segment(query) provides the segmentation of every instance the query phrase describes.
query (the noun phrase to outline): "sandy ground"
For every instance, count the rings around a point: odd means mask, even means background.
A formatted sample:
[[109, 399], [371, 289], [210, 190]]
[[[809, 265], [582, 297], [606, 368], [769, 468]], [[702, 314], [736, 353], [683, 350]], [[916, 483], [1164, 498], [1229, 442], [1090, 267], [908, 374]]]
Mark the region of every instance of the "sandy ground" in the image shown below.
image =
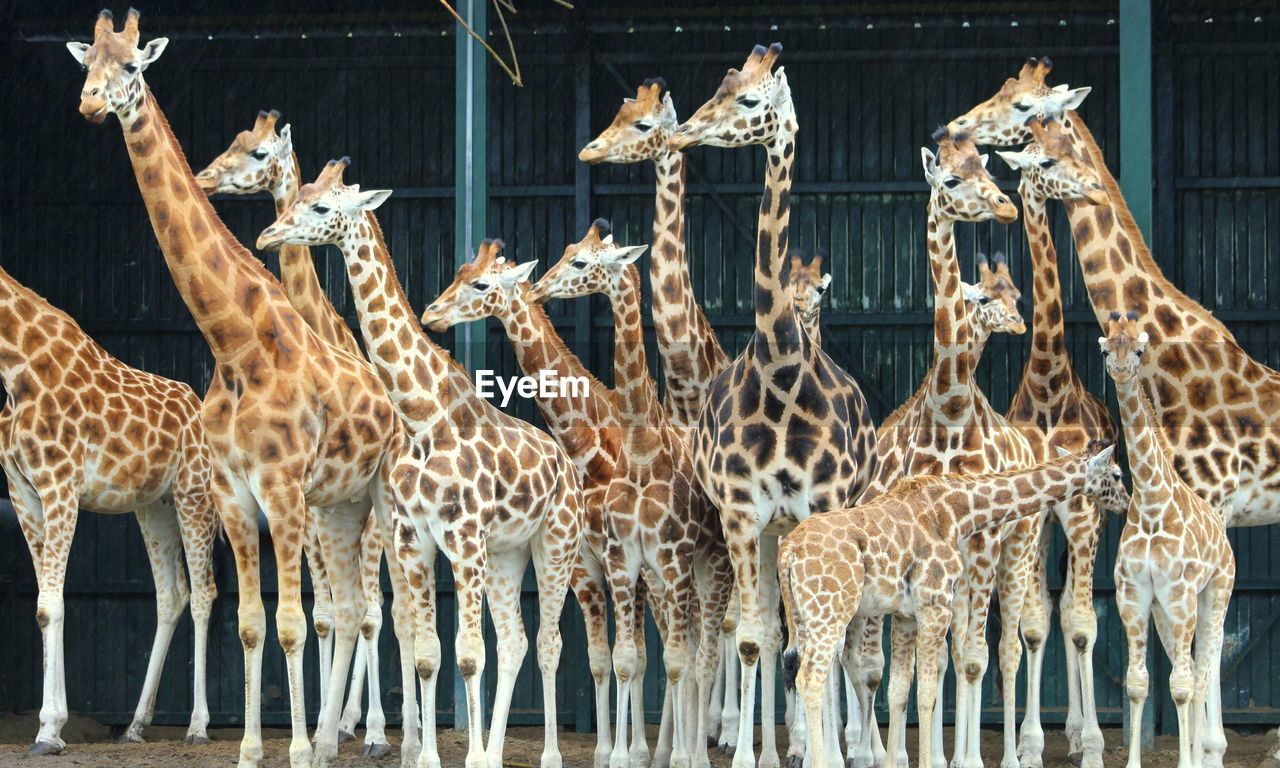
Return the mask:
[[[120, 745], [111, 743], [111, 730], [95, 722], [74, 716], [63, 731], [70, 745], [61, 755], [34, 757], [27, 754], [28, 745], [39, 727], [34, 715], [0, 717], [0, 765], [4, 768], [135, 768], [227, 768], [237, 762], [239, 730], [216, 729], [209, 731], [214, 743], [194, 748], [182, 745], [183, 728], [154, 727], [147, 732], [149, 743]], [[1226, 768], [1255, 768], [1275, 741], [1274, 731], [1243, 736], [1228, 729], [1229, 746], [1225, 762]], [[542, 729], [533, 726], [508, 729], [505, 758], [511, 768], [537, 768], [542, 749]], [[565, 768], [591, 768], [595, 737], [561, 731], [560, 744]], [[360, 742], [341, 744], [336, 768], [398, 766], [398, 730], [387, 730], [394, 752], [377, 762], [360, 756]], [[288, 731], [279, 729], [264, 730], [265, 756], [262, 768], [288, 768]], [[444, 768], [461, 768], [466, 749], [466, 735], [442, 728], [438, 735]], [[1174, 768], [1177, 764], [1177, 738], [1172, 736], [1159, 737], [1156, 751], [1142, 755], [1146, 768]], [[1044, 759], [1045, 768], [1067, 768], [1065, 739], [1060, 731], [1049, 731]], [[1107, 768], [1121, 767], [1127, 757], [1118, 729], [1105, 729]], [[998, 767], [1001, 755], [1001, 736], [999, 730], [983, 730], [983, 755], [987, 766]], [[714, 768], [729, 768], [732, 760], [711, 750]], [[785, 758], [786, 734], [780, 728], [777, 743]], [[913, 756], [917, 742], [914, 728], [908, 735]], [[648, 743], [656, 743], [656, 726], [652, 726]], [[947, 728], [946, 743], [951, 744], [951, 732]]]

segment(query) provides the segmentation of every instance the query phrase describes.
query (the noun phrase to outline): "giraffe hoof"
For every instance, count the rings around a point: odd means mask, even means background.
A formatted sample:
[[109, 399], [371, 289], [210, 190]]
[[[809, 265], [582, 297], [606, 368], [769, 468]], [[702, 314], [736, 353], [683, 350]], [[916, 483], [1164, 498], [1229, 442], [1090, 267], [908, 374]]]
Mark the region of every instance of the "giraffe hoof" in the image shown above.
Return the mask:
[[54, 755], [62, 753], [65, 747], [61, 745], [50, 742], [42, 741], [38, 741], [29, 749], [29, 754], [36, 755]]
[[337, 741], [339, 744], [354, 740], [355, 734], [346, 730], [340, 729], [337, 736]]
[[184, 740], [184, 745], [189, 746], [193, 746], [206, 745], [212, 743], [210, 738], [202, 734], [197, 735], [188, 735]]
[[[1068, 754], [1068, 761], [1074, 766], [1078, 768], [1082, 765], [1083, 757], [1083, 752], [1073, 752]], [[1260, 768], [1267, 768], [1265, 760], [1264, 763]]]
[[787, 764], [788, 768], [803, 768], [804, 759], [803, 756], [797, 755], [789, 755], [787, 758]]
[[1268, 755], [1258, 764], [1258, 768], [1280, 768], [1280, 759], [1273, 755]]
[[140, 735], [133, 734], [127, 731], [116, 740], [116, 744], [139, 744], [146, 743], [144, 738]]
[[390, 745], [385, 743], [373, 743], [371, 744], [366, 744], [362, 752], [362, 756], [367, 758], [378, 759], [383, 757], [390, 753], [391, 749]]

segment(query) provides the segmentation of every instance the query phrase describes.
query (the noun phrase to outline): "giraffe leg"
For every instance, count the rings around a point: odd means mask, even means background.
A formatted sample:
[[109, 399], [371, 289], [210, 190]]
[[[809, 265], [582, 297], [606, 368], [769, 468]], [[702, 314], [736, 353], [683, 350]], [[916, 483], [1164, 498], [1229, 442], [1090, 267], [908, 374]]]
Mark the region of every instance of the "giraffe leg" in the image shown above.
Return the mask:
[[[487, 748], [487, 763], [490, 768], [501, 768], [503, 745], [511, 698], [516, 676], [528, 650], [528, 642], [521, 615], [520, 604], [523, 576], [531, 554], [526, 546], [515, 550], [489, 554], [486, 578], [486, 595], [497, 639], [497, 660], [498, 676]], [[549, 695], [543, 698], [550, 705]]]
[[[396, 595], [404, 594], [399, 607], [393, 604], [393, 610], [400, 613], [396, 618], [396, 633], [403, 649], [406, 638], [412, 640], [414, 670], [421, 688], [421, 743], [416, 752], [416, 768], [440, 768], [441, 763], [436, 740], [436, 686], [441, 663], [441, 647], [436, 629], [435, 574], [436, 547], [434, 541], [411, 520], [403, 507], [398, 505], [391, 520], [391, 535], [384, 538], [390, 541], [396, 567], [391, 571], [394, 585], [399, 571], [403, 589], [397, 589]], [[415, 746], [407, 743], [412, 735], [410, 701], [415, 686], [411, 683], [405, 691], [406, 708], [401, 760], [402, 768], [407, 768], [415, 762]], [[405, 657], [402, 649], [402, 664]]]
[[688, 768], [691, 760], [688, 749], [689, 739], [686, 730], [685, 687], [690, 665], [690, 644], [688, 636], [688, 613], [693, 604], [694, 596], [692, 573], [692, 542], [670, 549], [663, 549], [658, 553], [656, 564], [665, 590], [658, 608], [664, 614], [663, 643], [667, 696], [671, 710], [670, 768]]
[[[957, 747], [953, 760], [959, 760], [964, 768], [982, 768], [983, 764], [980, 749], [981, 704], [982, 684], [989, 659], [986, 628], [991, 596], [1002, 547], [996, 535], [971, 537], [986, 540], [981, 549], [986, 558], [981, 555], [971, 558], [968, 564], [968, 604], [967, 627], [962, 648], [961, 663], [957, 663], [957, 690], [958, 708], [962, 693], [965, 716], [963, 722], [964, 752]], [[1017, 613], [1010, 616], [1016, 627]], [[957, 715], [958, 731], [960, 719]]]
[[[630, 707], [632, 731], [632, 739], [628, 754], [629, 768], [647, 768], [650, 764], [650, 751], [647, 743], [646, 720], [643, 683], [647, 669], [648, 651], [646, 636], [646, 606], [652, 604], [647, 584], [643, 579], [638, 579], [634, 588], [632, 633], [635, 652], [635, 664], [631, 679], [635, 683], [630, 686]], [[661, 625], [663, 619], [660, 611], [652, 611], [656, 622]], [[620, 715], [617, 723], [621, 724], [625, 721]], [[669, 759], [669, 753], [664, 759]]]
[[824, 722], [823, 711], [828, 677], [844, 632], [837, 628], [838, 621], [816, 625], [806, 624], [802, 631], [803, 643], [797, 649], [799, 656], [799, 665], [796, 677], [796, 689], [806, 726], [807, 740], [805, 752], [810, 768], [827, 768], [829, 760], [839, 761], [841, 756], [837, 747], [834, 754], [828, 752], [827, 730], [835, 725], [831, 722]]
[[969, 683], [963, 671], [965, 666], [964, 653], [969, 633], [969, 618], [971, 610], [970, 568], [968, 560], [975, 548], [973, 540], [976, 536], [963, 544], [965, 561], [953, 600], [952, 634], [950, 652], [951, 662], [955, 670], [955, 705], [953, 731], [953, 748], [950, 768], [962, 768], [968, 740], [967, 716]]
[[1078, 687], [1073, 685], [1069, 692], [1079, 698], [1080, 726], [1079, 744], [1081, 768], [1103, 768], [1104, 737], [1098, 721], [1092, 658], [1097, 636], [1097, 619], [1093, 601], [1094, 570], [1101, 530], [1106, 519], [1091, 501], [1083, 497], [1078, 497], [1067, 506], [1070, 513], [1067, 534], [1069, 551], [1069, 584], [1063, 595], [1069, 595], [1069, 615], [1070, 629], [1062, 634], [1075, 652], [1074, 664], [1069, 664], [1069, 672], [1074, 668], [1079, 680]]
[[560, 662], [563, 640], [558, 628], [568, 588], [576, 566], [580, 534], [576, 522], [569, 531], [564, 525], [555, 524], [547, 526], [547, 533], [541, 541], [535, 541], [532, 554], [539, 592], [539, 623], [536, 641], [537, 660], [542, 679], [544, 706], [544, 746], [540, 761], [540, 768], [562, 768], [563, 761], [558, 744], [558, 720], [555, 705], [556, 675]]
[[239, 753], [238, 768], [257, 768], [264, 756], [261, 734], [261, 677], [263, 649], [266, 638], [266, 619], [261, 590], [258, 517], [259, 509], [257, 502], [245, 487], [232, 484], [225, 469], [216, 463], [212, 472], [211, 485], [222, 502], [222, 521], [236, 562], [238, 601], [238, 630], [244, 657], [245, 693], [245, 725]]
[[841, 661], [841, 679], [843, 687], [846, 710], [846, 715], [844, 723], [844, 737], [847, 754], [851, 754], [854, 747], [860, 738], [860, 730], [861, 724], [860, 715], [853, 679]]
[[1141, 743], [1142, 711], [1149, 691], [1149, 676], [1146, 666], [1147, 642], [1152, 596], [1148, 589], [1144, 589], [1127, 577], [1117, 567], [1115, 600], [1125, 630], [1128, 649], [1128, 666], [1125, 682], [1129, 703], [1128, 768], [1141, 768]]
[[353, 672], [351, 689], [354, 706], [348, 701], [347, 711], [355, 714], [350, 726], [353, 732], [360, 715], [360, 689], [362, 680], [368, 682], [368, 712], [366, 718], [365, 745], [361, 754], [366, 757], [380, 758], [391, 751], [385, 732], [386, 719], [382, 704], [379, 656], [379, 641], [383, 620], [383, 596], [381, 583], [382, 542], [377, 515], [370, 513], [361, 536], [361, 583], [366, 607], [364, 619], [361, 623], [358, 644], [357, 666], [364, 669]]
[[741, 662], [737, 651], [736, 626], [734, 631], [724, 631], [722, 640], [725, 663], [725, 675], [724, 694], [719, 741], [719, 752], [724, 755], [733, 755], [736, 751], [740, 726], [740, 715], [739, 704], [741, 693]]
[[596, 745], [593, 760], [593, 768], [607, 768], [611, 748], [610, 737], [609, 669], [610, 665], [608, 638], [607, 614], [608, 610], [603, 569], [595, 557], [583, 551], [579, 563], [572, 576], [572, 588], [582, 609], [588, 652], [588, 660], [595, 691]]
[[312, 585], [313, 596], [312, 623], [317, 639], [317, 652], [319, 663], [319, 705], [322, 710], [328, 695], [328, 686], [332, 665], [334, 612], [332, 590], [315, 520], [316, 510], [308, 508], [306, 512], [306, 524], [303, 548]]
[[1071, 641], [1071, 613], [1074, 609], [1074, 597], [1070, 588], [1064, 588], [1059, 601], [1059, 625], [1062, 635], [1065, 654], [1065, 664], [1067, 676], [1068, 710], [1064, 728], [1064, 735], [1067, 741], [1068, 761], [1077, 766], [1082, 765], [1083, 755], [1082, 737], [1084, 725], [1084, 710], [1083, 692], [1085, 685], [1081, 675], [1082, 660], [1080, 652]]
[[860, 662], [859, 653], [861, 639], [866, 626], [866, 619], [854, 616], [845, 631], [844, 640], [839, 659], [842, 668], [845, 685], [847, 708], [847, 718], [845, 726], [845, 753], [844, 768], [853, 768], [856, 756], [863, 737], [863, 710], [865, 706], [858, 683], [859, 674], [858, 667]]
[[63, 592], [68, 557], [78, 514], [76, 494], [70, 486], [54, 485], [38, 489], [39, 500], [43, 510], [43, 561], [38, 571], [41, 577], [37, 602], [36, 620], [42, 631], [44, 644], [43, 704], [40, 713], [40, 729], [31, 752], [35, 754], [54, 754], [62, 751], [65, 745], [59, 734], [68, 717], [66, 698], [63, 639], [65, 614]]
[[[40, 498], [31, 484], [19, 473], [7, 454], [0, 454], [3, 458], [4, 467], [10, 498], [27, 544], [38, 585], [43, 583], [43, 565], [45, 544], [44, 533], [43, 510]], [[38, 738], [31, 751], [36, 754], [53, 754], [61, 751], [66, 742], [41, 742]], [[47, 644], [43, 645], [43, 669], [48, 670], [48, 651]]]
[[900, 762], [897, 746], [905, 731], [908, 701], [915, 664], [917, 621], [913, 618], [896, 614], [891, 618], [890, 637], [890, 676], [888, 689], [889, 731], [886, 740], [889, 750], [885, 764], [889, 768], [908, 768]]
[[738, 732], [732, 768], [755, 768], [754, 739], [753, 728], [754, 722], [757, 670], [762, 649], [764, 627], [761, 614], [760, 542], [755, 524], [756, 512], [752, 506], [736, 507], [727, 505], [721, 509], [721, 522], [732, 521], [733, 525], [725, 525], [726, 542], [733, 563], [739, 606], [739, 620], [735, 637], [736, 651], [741, 663]]
[[[325, 768], [337, 755], [338, 722], [343, 704], [343, 691], [366, 609], [364, 595], [360, 585], [361, 538], [369, 516], [369, 506], [365, 500], [332, 506], [317, 518], [320, 541], [328, 569], [335, 602], [334, 652], [329, 689], [332, 695], [325, 701], [316, 727], [313, 763], [316, 768]], [[303, 632], [305, 637], [305, 624], [300, 624]]]
[[1234, 577], [1219, 572], [1201, 594], [1196, 636], [1198, 701], [1195, 711], [1202, 719], [1202, 727], [1196, 731], [1202, 735], [1200, 751], [1204, 768], [1222, 768], [1227, 743], [1222, 721], [1221, 680], [1221, 656], [1224, 639], [1224, 627]]
[[765, 534], [760, 541], [760, 560], [761, 566], [759, 584], [760, 603], [758, 617], [761, 638], [759, 663], [760, 679], [760, 690], [761, 750], [757, 768], [779, 768], [780, 764], [776, 743], [775, 705], [777, 661], [781, 641], [782, 631], [779, 615], [780, 599], [777, 568], [779, 537]]
[[189, 599], [188, 586], [184, 577], [181, 547], [182, 537], [175, 509], [166, 501], [136, 510], [136, 515], [148, 554], [157, 596], [157, 624], [143, 689], [132, 722], [121, 738], [122, 742], [144, 742], [143, 731], [151, 723], [161, 675], [174, 632]]
[[[644, 680], [636, 681], [637, 661], [636, 624], [644, 619], [640, 606], [639, 581], [640, 559], [625, 543], [611, 540], [607, 545], [606, 560], [615, 616], [615, 634], [613, 650], [613, 667], [616, 680], [616, 729], [613, 749], [610, 756], [610, 768], [642, 768], [630, 762], [632, 758], [627, 749], [627, 734], [633, 685], [641, 686]], [[637, 725], [632, 729], [642, 731], [643, 725]]]
[[717, 653], [717, 665], [710, 700], [708, 715], [708, 722], [709, 738], [714, 740], [709, 744], [717, 744], [722, 722], [725, 685], [725, 677], [727, 673], [723, 638], [718, 636], [716, 641], [719, 647]]
[[939, 760], [934, 750], [940, 750], [941, 744], [934, 741], [937, 732], [933, 720], [937, 714], [936, 708], [941, 674], [941, 665], [946, 656], [945, 639], [947, 629], [951, 619], [951, 612], [948, 606], [936, 604], [917, 605], [917, 633], [915, 651], [918, 674], [917, 697], [919, 724], [919, 752], [917, 765], [922, 768], [936, 764]]
[[[1042, 520], [1033, 551], [1034, 560], [1031, 564], [1024, 608], [1019, 627], [1027, 652], [1026, 699], [1023, 720], [1017, 736], [1016, 761], [1024, 768], [1041, 768], [1044, 743], [1044, 734], [1041, 719], [1041, 688], [1043, 665], [1046, 652], [1052, 606], [1047, 583], [1047, 561], [1053, 528]], [[1005, 687], [1011, 690], [1016, 687], [1016, 678], [1006, 679]]]
[[[1038, 659], [1042, 658], [1048, 623], [1047, 608], [1038, 602], [1039, 592], [1034, 600], [1028, 597], [1029, 588], [1033, 586], [1036, 556], [1039, 538], [1040, 520], [1034, 516], [1017, 523], [1017, 531], [1006, 543], [1002, 550], [997, 583], [1003, 618], [998, 648], [1003, 710], [1003, 754], [1000, 768], [1019, 768], [1017, 737], [1017, 676], [1022, 656], [1022, 647], [1019, 637], [1022, 615], [1030, 601], [1037, 620], [1024, 631], [1029, 650], [1035, 650]], [[1028, 692], [1035, 694], [1038, 708], [1039, 688], [1037, 681], [1033, 688], [1029, 674]]]
[[181, 473], [174, 497], [187, 565], [191, 592], [190, 605], [194, 627], [193, 678], [193, 711], [184, 743], [188, 745], [208, 744], [207, 727], [210, 718], [207, 701], [207, 649], [209, 620], [217, 592], [213, 569], [213, 548], [220, 526], [217, 506], [209, 489], [207, 472], [201, 471], [198, 478], [183, 479], [187, 472], [185, 468]]
[[445, 551], [454, 575], [459, 629], [455, 641], [455, 656], [463, 679], [468, 715], [468, 750], [465, 760], [465, 768], [488, 768], [483, 737], [484, 729], [481, 682], [486, 659], [482, 623], [484, 588], [487, 578], [488, 556], [483, 541], [461, 541], [461, 536], [454, 533], [454, 547]]
[[710, 762], [708, 753], [711, 703], [716, 697], [714, 691], [718, 680], [717, 663], [722, 657], [720, 640], [724, 617], [730, 600], [732, 588], [732, 569], [726, 552], [718, 549], [695, 560], [694, 578], [699, 600], [699, 642], [695, 661], [696, 699], [694, 714], [697, 719], [695, 735], [692, 742], [692, 768], [708, 768]]

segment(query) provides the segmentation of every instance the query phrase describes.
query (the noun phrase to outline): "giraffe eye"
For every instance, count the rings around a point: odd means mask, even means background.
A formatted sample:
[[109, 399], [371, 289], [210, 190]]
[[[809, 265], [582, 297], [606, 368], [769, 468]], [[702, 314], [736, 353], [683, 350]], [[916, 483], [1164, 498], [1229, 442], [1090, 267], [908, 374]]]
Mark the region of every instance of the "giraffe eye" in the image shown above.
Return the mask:
[[990, 301], [990, 297], [984, 296], [978, 296], [977, 303], [981, 305], [987, 305]]
[[130, 62], [123, 65], [123, 68], [127, 73], [132, 74], [136, 73], [138, 71], [138, 67], [136, 63]]
[[944, 181], [944, 185], [948, 188], [954, 188], [960, 184], [960, 180], [956, 178], [950, 178]]
[[580, 270], [586, 268], [587, 262], [583, 260], [576, 260], [570, 263], [575, 268]]
[[1023, 103], [1014, 103], [1014, 108], [1021, 112], [1026, 112], [1031, 109], [1031, 105]]
[[647, 122], [639, 121], [634, 124], [634, 126], [638, 131], [643, 132], [647, 132], [651, 130], [653, 126]]
[[252, 158], [259, 161], [264, 160], [267, 156], [267, 152], [260, 150], [256, 150], [249, 154]]
[[760, 102], [760, 100], [754, 97], [744, 96], [737, 100], [740, 105], [748, 109], [755, 108]]
[[472, 288], [480, 292], [488, 291], [489, 287], [489, 284], [482, 282], [477, 281], [471, 284]]
[[1044, 169], [1048, 169], [1056, 165], [1057, 161], [1054, 159], [1046, 159], [1039, 163], [1040, 167]]
[[316, 204], [312, 206], [312, 209], [315, 213], [323, 215], [328, 213], [331, 209], [329, 207], [322, 204]]

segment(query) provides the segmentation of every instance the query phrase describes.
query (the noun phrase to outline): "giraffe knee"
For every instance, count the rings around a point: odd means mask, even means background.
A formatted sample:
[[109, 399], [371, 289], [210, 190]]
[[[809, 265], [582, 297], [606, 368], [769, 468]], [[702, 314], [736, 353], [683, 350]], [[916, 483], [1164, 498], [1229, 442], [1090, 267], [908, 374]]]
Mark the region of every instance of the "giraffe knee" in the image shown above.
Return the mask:
[[477, 659], [468, 656], [466, 657], [460, 657], [458, 661], [459, 670], [464, 680], [470, 680], [478, 673], [480, 666]]
[[1125, 682], [1126, 688], [1126, 692], [1130, 700], [1144, 700], [1147, 698], [1149, 685], [1148, 676], [1145, 669], [1132, 669], [1127, 673]]
[[1044, 642], [1044, 636], [1038, 628], [1025, 630], [1023, 634], [1023, 639], [1026, 644], [1028, 651], [1033, 653], [1038, 651]]
[[1086, 652], [1092, 644], [1092, 638], [1087, 634], [1083, 632], [1074, 632], [1072, 635], [1072, 642], [1077, 651], [1082, 652]]
[[741, 660], [744, 665], [751, 666], [755, 665], [759, 658], [760, 652], [760, 645], [753, 641], [743, 641], [739, 643], [739, 653]]
[[1170, 675], [1169, 681], [1170, 693], [1175, 703], [1180, 706], [1186, 704], [1191, 698], [1193, 694], [1194, 682], [1193, 677], [1189, 674], [1179, 672], [1175, 672]]

